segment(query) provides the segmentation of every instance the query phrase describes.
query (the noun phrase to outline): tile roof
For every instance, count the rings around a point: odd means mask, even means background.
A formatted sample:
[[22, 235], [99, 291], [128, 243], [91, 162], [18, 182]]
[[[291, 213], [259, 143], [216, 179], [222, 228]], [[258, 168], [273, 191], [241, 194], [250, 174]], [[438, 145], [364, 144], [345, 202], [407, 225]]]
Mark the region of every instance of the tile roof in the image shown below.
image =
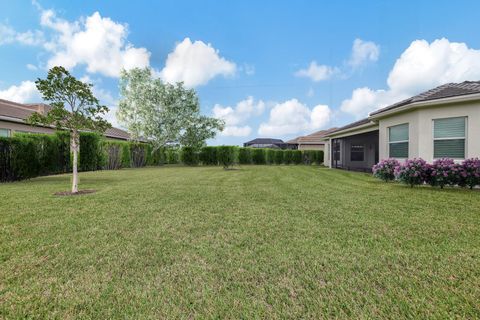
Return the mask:
[[380, 109], [370, 113], [370, 116], [382, 113], [386, 111], [392, 110], [415, 102], [427, 101], [457, 96], [461, 96], [480, 93], [480, 81], [466, 81], [459, 83], [448, 83], [426, 91], [419, 94], [386, 107]]
[[[43, 110], [50, 108], [50, 106], [43, 104], [22, 104], [2, 99], [0, 99], [0, 116], [17, 119], [23, 122], [36, 111]], [[106, 130], [104, 134], [106, 137], [118, 139], [129, 140], [131, 135], [126, 131], [118, 128], [113, 127]]]
[[265, 138], [257, 138], [250, 141], [244, 143], [246, 144], [282, 144], [284, 143], [283, 140], [279, 139]]
[[339, 128], [337, 128], [329, 132], [328, 135], [333, 133], [356, 127], [367, 124], [371, 122], [369, 118], [365, 118], [352, 123], [351, 123]]
[[330, 133], [336, 130], [338, 128], [332, 128], [325, 130], [321, 130], [308, 135], [297, 138], [299, 144], [324, 144], [324, 137], [328, 135]]

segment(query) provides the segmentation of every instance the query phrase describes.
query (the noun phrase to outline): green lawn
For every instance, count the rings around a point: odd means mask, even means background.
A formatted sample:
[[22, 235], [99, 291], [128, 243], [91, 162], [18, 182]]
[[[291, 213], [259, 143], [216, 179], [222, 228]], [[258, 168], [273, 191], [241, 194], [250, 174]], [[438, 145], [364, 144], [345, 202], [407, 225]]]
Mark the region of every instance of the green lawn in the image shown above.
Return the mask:
[[439, 190], [428, 187], [409, 188], [398, 184], [386, 184], [373, 179], [370, 175], [303, 166], [245, 166], [240, 169], [226, 171], [218, 167], [169, 167], [81, 173], [81, 188], [99, 190], [94, 194], [72, 197], [54, 197], [53, 192], [68, 190], [70, 175], [37, 178], [30, 181], [0, 185], [0, 318], [176, 318], [480, 318], [480, 192], [456, 189]]

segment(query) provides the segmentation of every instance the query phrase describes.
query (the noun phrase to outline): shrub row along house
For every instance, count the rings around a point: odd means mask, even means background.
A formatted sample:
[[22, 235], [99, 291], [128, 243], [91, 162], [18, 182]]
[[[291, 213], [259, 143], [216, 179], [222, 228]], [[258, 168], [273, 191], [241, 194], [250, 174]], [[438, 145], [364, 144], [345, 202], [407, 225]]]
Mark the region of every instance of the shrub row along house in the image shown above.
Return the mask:
[[450, 83], [440, 86], [371, 113], [369, 117], [334, 130], [329, 133], [324, 137], [325, 147], [325, 164], [330, 167], [351, 170], [370, 171], [373, 165], [378, 163], [380, 159], [394, 158], [402, 161], [406, 159], [421, 158], [431, 163], [437, 159], [446, 158], [451, 158], [458, 161], [469, 158], [480, 157], [480, 81], [467, 81], [460, 83]]
[[[42, 133], [51, 134], [55, 132], [55, 127], [33, 126], [25, 122], [34, 112], [43, 113], [47, 113], [50, 106], [41, 103], [33, 104], [24, 104], [0, 99], [0, 137], [12, 137], [16, 132], [23, 133]], [[121, 129], [112, 127], [106, 130], [104, 134], [106, 138], [114, 140], [121, 140], [126, 141], [130, 139], [129, 133]]]

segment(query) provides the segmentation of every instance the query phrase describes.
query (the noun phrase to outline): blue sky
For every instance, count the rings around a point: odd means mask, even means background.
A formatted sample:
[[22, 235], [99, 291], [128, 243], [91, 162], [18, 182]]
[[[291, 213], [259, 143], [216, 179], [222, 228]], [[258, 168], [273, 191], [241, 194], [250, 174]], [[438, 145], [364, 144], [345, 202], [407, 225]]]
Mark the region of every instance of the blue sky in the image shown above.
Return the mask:
[[60, 64], [67, 66], [76, 76], [93, 83], [98, 97], [112, 109], [109, 119], [116, 125], [114, 113], [118, 97], [118, 71], [123, 67], [150, 66], [160, 78], [172, 82], [181, 80], [198, 91], [201, 103], [202, 113], [222, 118], [227, 121], [227, 130], [210, 143], [217, 144], [238, 144], [260, 135], [286, 139], [334, 126], [340, 126], [365, 116], [371, 111], [445, 82], [480, 80], [480, 21], [478, 17], [480, 2], [476, 1], [289, 1], [163, 1], [156, 3], [149, 1], [40, 1], [36, 2], [26, 1], [0, 1], [0, 97], [21, 102], [34, 102], [40, 99], [32, 82], [38, 77], [44, 77], [49, 66]]

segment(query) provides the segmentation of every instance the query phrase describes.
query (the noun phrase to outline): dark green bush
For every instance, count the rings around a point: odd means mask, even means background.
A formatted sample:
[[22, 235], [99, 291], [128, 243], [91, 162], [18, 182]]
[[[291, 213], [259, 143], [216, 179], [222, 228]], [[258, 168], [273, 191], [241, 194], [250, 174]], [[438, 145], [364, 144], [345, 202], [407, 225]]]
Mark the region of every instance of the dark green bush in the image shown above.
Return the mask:
[[219, 151], [220, 147], [206, 146], [201, 148], [199, 156], [200, 160], [203, 165], [217, 165], [220, 161], [217, 157], [217, 152]]
[[199, 161], [199, 157], [198, 153], [196, 149], [192, 147], [183, 147], [181, 150], [181, 161], [186, 165], [192, 166], [194, 165], [198, 165]]
[[316, 151], [314, 150], [302, 150], [302, 163], [306, 165], [310, 165], [315, 163], [316, 161]]
[[166, 160], [168, 164], [178, 164], [179, 162], [179, 150], [175, 148], [171, 147], [170, 147], [166, 149]]
[[166, 161], [166, 157], [165, 148], [161, 147], [153, 150], [153, 146], [149, 145], [150, 146], [147, 151], [149, 155], [148, 160], [148, 165], [153, 166], [159, 166], [164, 165]]
[[114, 170], [122, 168], [122, 161], [123, 143], [121, 142], [113, 141], [109, 140], [105, 140], [102, 145], [105, 159], [103, 169], [110, 170]]
[[258, 148], [253, 148], [252, 151], [252, 160], [253, 164], [259, 165], [264, 164], [266, 163], [265, 150], [266, 149]]
[[315, 154], [315, 160], [316, 164], [321, 165], [324, 163], [324, 151], [322, 150], [316, 150], [315, 152], [316, 156]]
[[101, 168], [103, 164], [104, 160], [101, 146], [101, 142], [102, 136], [96, 133], [86, 132], [82, 132], [80, 135], [80, 148], [79, 167], [79, 171], [93, 171]]
[[277, 164], [282, 164], [284, 160], [284, 150], [278, 149], [280, 150], [275, 150], [275, 154], [274, 163]]
[[225, 169], [234, 164], [235, 160], [236, 152], [236, 147], [232, 146], [221, 146], [217, 147], [217, 155], [218, 161]]
[[148, 150], [148, 145], [144, 143], [143, 143], [134, 142], [130, 143], [130, 166], [133, 168], [143, 167], [146, 166], [147, 162]]
[[251, 164], [252, 162], [252, 148], [242, 147], [238, 149], [238, 160], [239, 164]]
[[123, 168], [130, 168], [131, 166], [131, 156], [130, 143], [126, 142], [121, 142], [121, 166]]
[[293, 164], [297, 164], [297, 165], [302, 163], [302, 152], [299, 150], [293, 150], [293, 156], [292, 160]]
[[277, 150], [273, 149], [269, 148], [270, 149], [266, 149], [265, 154], [266, 152], [266, 163], [269, 164], [274, 164], [275, 162], [275, 151]]
[[285, 150], [284, 153], [284, 162], [285, 164], [289, 164], [293, 163], [294, 151], [295, 150]]

